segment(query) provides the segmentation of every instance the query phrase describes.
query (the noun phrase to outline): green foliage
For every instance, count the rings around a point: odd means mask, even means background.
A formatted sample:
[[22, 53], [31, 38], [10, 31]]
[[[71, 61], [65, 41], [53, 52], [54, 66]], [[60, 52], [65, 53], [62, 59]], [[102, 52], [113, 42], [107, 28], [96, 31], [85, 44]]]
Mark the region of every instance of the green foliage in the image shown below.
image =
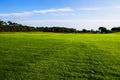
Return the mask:
[[33, 27], [20, 24], [16, 23], [10, 21], [6, 22], [0, 20], [0, 32], [50, 32], [65, 33], [109, 33], [116, 32], [120, 32], [120, 27], [114, 27], [110, 30], [109, 30], [104, 27], [99, 27], [99, 29], [98, 27], [99, 31], [97, 30], [92, 30], [94, 29], [89, 30], [85, 29], [79, 30], [77, 30], [73, 28], [59, 27]]
[[37, 33], [1, 33], [0, 36], [0, 80], [119, 80], [120, 74], [120, 45], [120, 38], [119, 33], [117, 34], [104, 34], [106, 35], [98, 34], [68, 34], [48, 33], [39, 33], [35, 32]]
[[107, 33], [108, 30], [104, 27], [99, 27], [99, 31], [102, 33]]
[[72, 28], [58, 27], [35, 27], [27, 26], [20, 24], [9, 21], [7, 23], [3, 21], [0, 21], [0, 32], [39, 32], [37, 31], [42, 32], [53, 32], [66, 33], [76, 33], [77, 31], [77, 30]]
[[120, 32], [120, 27], [114, 27], [110, 30], [113, 32]]

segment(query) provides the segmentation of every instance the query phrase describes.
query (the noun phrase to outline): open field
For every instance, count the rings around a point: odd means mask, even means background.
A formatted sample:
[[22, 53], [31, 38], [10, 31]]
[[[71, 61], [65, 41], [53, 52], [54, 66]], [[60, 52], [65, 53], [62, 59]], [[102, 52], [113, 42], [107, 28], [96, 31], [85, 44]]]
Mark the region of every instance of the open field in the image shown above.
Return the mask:
[[37, 33], [0, 33], [0, 80], [119, 80], [120, 78], [120, 33], [112, 34], [69, 34], [49, 33], [39, 33], [35, 32]]

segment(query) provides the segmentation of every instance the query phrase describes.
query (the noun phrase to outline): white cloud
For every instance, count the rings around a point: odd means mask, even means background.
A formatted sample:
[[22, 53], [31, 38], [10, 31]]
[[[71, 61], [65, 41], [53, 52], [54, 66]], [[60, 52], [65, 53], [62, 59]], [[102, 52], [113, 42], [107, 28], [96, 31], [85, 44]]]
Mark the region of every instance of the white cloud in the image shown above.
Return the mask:
[[27, 16], [31, 14], [31, 12], [25, 12], [21, 13], [0, 13], [0, 16], [9, 17], [7, 16], [19, 17], [23, 16]]
[[120, 9], [120, 6], [110, 6], [106, 7], [90, 7], [78, 8], [78, 10], [89, 11], [95, 11], [102, 10], [115, 9]]
[[18, 13], [0, 13], [0, 16], [7, 17], [11, 16], [16, 17], [21, 17], [26, 16], [37, 13], [48, 13], [61, 12], [72, 12], [74, 10], [70, 8], [60, 8], [58, 9], [54, 9], [40, 10], [36, 10], [24, 12]]
[[[15, 17], [19, 17], [28, 16], [32, 14], [41, 13], [41, 14], [50, 13], [54, 13], [58, 12], [62, 14], [60, 15], [65, 15], [64, 12], [69, 12], [78, 11], [76, 10], [89, 11], [97, 11], [102, 10], [115, 9], [120, 9], [120, 6], [111, 6], [107, 7], [86, 7], [74, 9], [70, 8], [65, 8], [51, 9], [39, 10], [35, 10], [24, 12], [18, 13], [12, 12], [14, 13], [0, 13], [0, 16], [7, 17], [11, 16]], [[69, 14], [70, 14], [71, 13], [69, 13]], [[67, 13], [67, 15], [68, 15], [68, 14]]]
[[33, 10], [33, 13], [47, 13], [60, 12], [72, 12], [74, 10], [70, 8], [61, 8], [59, 9], [53, 9], [41, 10]]
[[80, 8], [79, 10], [91, 11], [94, 11], [102, 9], [100, 8]]

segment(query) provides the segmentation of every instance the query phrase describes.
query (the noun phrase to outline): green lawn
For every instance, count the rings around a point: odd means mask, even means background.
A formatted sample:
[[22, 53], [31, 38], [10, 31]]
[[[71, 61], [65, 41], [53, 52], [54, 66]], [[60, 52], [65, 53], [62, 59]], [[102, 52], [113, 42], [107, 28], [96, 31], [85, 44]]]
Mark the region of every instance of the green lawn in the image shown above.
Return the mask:
[[0, 80], [120, 80], [120, 33], [112, 34], [69, 34], [49, 33], [40, 33], [34, 32], [32, 33], [0, 33]]

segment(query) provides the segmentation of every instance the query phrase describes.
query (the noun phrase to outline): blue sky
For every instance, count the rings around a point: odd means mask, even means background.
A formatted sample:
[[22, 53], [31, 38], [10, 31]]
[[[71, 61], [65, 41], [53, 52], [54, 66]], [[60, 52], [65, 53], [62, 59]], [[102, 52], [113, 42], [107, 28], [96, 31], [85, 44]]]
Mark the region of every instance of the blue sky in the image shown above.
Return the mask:
[[82, 28], [89, 29], [96, 29], [101, 26], [105, 26], [105, 27], [109, 28], [117, 26], [120, 26], [120, 0], [1, 0], [0, 3], [0, 19], [6, 21], [10, 20], [11, 21], [20, 23], [25, 25], [36, 26], [61, 26], [70, 27], [78, 29], [84, 29]]

